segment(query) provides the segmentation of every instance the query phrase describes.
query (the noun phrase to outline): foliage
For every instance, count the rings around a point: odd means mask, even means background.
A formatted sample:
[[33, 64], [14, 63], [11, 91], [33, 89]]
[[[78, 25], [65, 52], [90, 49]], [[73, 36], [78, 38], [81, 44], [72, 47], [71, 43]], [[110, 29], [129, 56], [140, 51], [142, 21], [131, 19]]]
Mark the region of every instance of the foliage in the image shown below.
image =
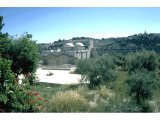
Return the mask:
[[[0, 110], [2, 112], [35, 112], [40, 110], [38, 105], [42, 106], [39, 101], [34, 101], [34, 104], [30, 104], [29, 100], [30, 101], [35, 100], [35, 96], [29, 96], [28, 93], [32, 91], [30, 84], [33, 84], [35, 75], [33, 74], [35, 71], [37, 66], [38, 58], [38, 53], [36, 45], [36, 43], [30, 39], [33, 37], [29, 34], [25, 34], [23, 35], [19, 38], [17, 40], [7, 34], [2, 34], [1, 30], [4, 25], [2, 22], [3, 18], [4, 17], [0, 16]], [[29, 81], [25, 83], [23, 81], [22, 84], [18, 84], [18, 75], [20, 74], [25, 74], [27, 78], [23, 80], [25, 81]]]
[[115, 65], [114, 65], [112, 57], [108, 55], [109, 56], [103, 56], [99, 58], [96, 59], [84, 60], [78, 62], [77, 65], [76, 71], [84, 76], [84, 81], [89, 81], [89, 87], [93, 88], [100, 85], [101, 84], [112, 81], [116, 80], [116, 75], [114, 69], [115, 69]]
[[10, 55], [13, 62], [12, 69], [15, 73], [20, 74], [25, 74], [33, 72], [35, 72], [35, 69], [36, 71], [39, 56], [38, 53], [38, 48], [35, 41], [32, 41], [31, 38], [30, 34], [26, 34], [22, 35], [18, 40], [13, 41], [13, 45], [12, 54]]
[[52, 112], [83, 112], [87, 110], [88, 106], [87, 100], [85, 99], [83, 99], [85, 98], [77, 93], [78, 92], [72, 91], [68, 91], [64, 92], [60, 92], [55, 95], [50, 102], [50, 108]]
[[0, 49], [1, 55], [4, 58], [12, 60], [12, 70], [16, 75], [17, 76], [21, 74], [27, 74], [32, 72], [36, 72], [35, 71], [37, 67], [37, 64], [39, 60], [38, 48], [36, 44], [36, 42], [31, 40], [31, 35], [29, 34], [24, 34], [19, 38], [15, 40], [14, 39], [4, 38], [0, 38], [0, 45], [2, 48]]
[[9, 81], [13, 81], [14, 79], [14, 75], [12, 71], [11, 70], [11, 66], [12, 62], [9, 60], [5, 60], [7, 59], [0, 58], [0, 84], [2, 84], [3, 85], [6, 80]]
[[116, 52], [112, 52], [110, 53], [113, 58], [113, 61], [116, 66], [122, 68], [119, 70], [126, 70], [127, 68], [127, 60], [125, 55], [121, 53]]
[[113, 92], [109, 89], [106, 88], [106, 86], [100, 86], [100, 90], [99, 88], [98, 91], [99, 96], [103, 98], [104, 99], [108, 99], [113, 96]]
[[3, 16], [0, 16], [0, 38], [4, 38], [8, 37], [8, 33], [3, 34], [5, 33], [2, 33], [2, 28], [3, 28], [5, 24], [3, 22]]
[[85, 60], [78, 60], [76, 64], [76, 68], [75, 73], [82, 74], [80, 75], [85, 75], [88, 71], [90, 68], [92, 64], [91, 62], [92, 60], [87, 59]]
[[[160, 50], [160, 34], [158, 33], [151, 33], [149, 34], [145, 32], [143, 33], [136, 34], [126, 37], [109, 38], [102, 38], [101, 40], [97, 40], [94, 44], [95, 48], [96, 46], [96, 51], [100, 53], [100, 54], [104, 53], [113, 52], [113, 51], [115, 52], [126, 53], [124, 54], [131, 52], [142, 51], [143, 49], [148, 50], [153, 50], [157, 52], [159, 52]], [[102, 45], [98, 45], [102, 42], [104, 43]], [[108, 43], [108, 41], [113, 41], [110, 43]]]
[[111, 99], [107, 102], [105, 104], [105, 112], [141, 112], [141, 107], [138, 106], [135, 101], [131, 100], [124, 101], [126, 100], [122, 99], [124, 100], [117, 100], [116, 98], [112, 98], [114, 99]]
[[95, 94], [96, 94], [98, 93], [94, 90], [90, 90], [87, 86], [88, 85], [79, 85], [81, 86], [77, 86], [79, 87], [73, 90], [75, 91], [82, 96], [88, 101], [93, 101], [95, 96]]
[[129, 66], [128, 64], [128, 69], [131, 74], [131, 72], [142, 71], [146, 70], [149, 71], [154, 71], [158, 70], [159, 66], [158, 57], [156, 53], [152, 51], [141, 51], [143, 52], [138, 52], [130, 54], [128, 58]]
[[158, 88], [159, 84], [159, 79], [156, 73], [152, 72], [140, 72], [142, 73], [137, 73], [133, 74], [129, 80], [127, 82], [128, 86], [128, 90], [129, 94], [133, 97], [132, 98], [136, 100], [137, 104], [142, 106], [144, 107], [143, 105], [146, 99], [147, 100], [151, 98], [152, 98], [153, 93], [156, 88]]
[[33, 97], [28, 96], [28, 91], [30, 90], [28, 85], [26, 84], [19, 85], [12, 71], [11, 70], [11, 62], [10, 60], [2, 59], [1, 57], [0, 62], [0, 107], [2, 112], [27, 112], [36, 111], [36, 109], [34, 109], [32, 105], [27, 102], [28, 101], [31, 99], [33, 99]]

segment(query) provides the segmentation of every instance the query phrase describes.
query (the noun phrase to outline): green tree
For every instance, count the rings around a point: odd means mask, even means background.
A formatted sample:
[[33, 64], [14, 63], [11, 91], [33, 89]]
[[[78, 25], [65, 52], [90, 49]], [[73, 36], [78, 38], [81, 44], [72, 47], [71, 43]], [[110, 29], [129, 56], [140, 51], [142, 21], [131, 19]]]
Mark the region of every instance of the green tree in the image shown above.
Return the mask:
[[37, 47], [36, 41], [34, 41], [32, 40], [32, 36], [29, 34], [26, 33], [17, 39], [3, 39], [5, 38], [0, 39], [0, 46], [2, 46], [1, 50], [0, 48], [1, 56], [4, 58], [12, 60], [12, 70], [15, 74], [17, 76], [21, 74], [23, 74], [34, 73], [36, 70], [38, 64], [39, 58], [38, 45]]
[[146, 70], [149, 71], [154, 71], [158, 70], [159, 67], [158, 56], [154, 51], [141, 51], [143, 52], [138, 52], [130, 54], [128, 57], [129, 66], [128, 67], [130, 74], [131, 72], [142, 71]]
[[13, 48], [11, 48], [12, 54], [10, 55], [13, 62], [12, 69], [17, 75], [22, 74], [26, 74], [35, 72], [36, 69], [38, 64], [39, 58], [38, 45], [37, 47], [36, 41], [34, 41], [30, 38], [32, 38], [29, 34], [25, 34], [21, 36], [18, 40], [14, 40], [13, 43]]
[[91, 58], [90, 60], [88, 59], [84, 60], [78, 60], [76, 63], [76, 68], [75, 72], [79, 74], [84, 75], [87, 73], [90, 68], [91, 64]]
[[96, 59], [84, 60], [78, 62], [76, 71], [77, 71], [81, 74], [83, 75], [83, 80], [81, 81], [85, 81], [89, 82], [89, 87], [94, 88], [100, 85], [100, 84], [104, 84], [108, 82], [112, 82], [112, 81], [116, 80], [116, 74], [114, 70], [115, 66], [115, 65], [111, 56], [109, 55], [105, 56], [103, 56]]
[[[155, 89], [158, 88], [159, 84], [159, 78], [156, 73], [152, 72], [140, 72], [133, 74], [127, 82], [128, 86], [128, 91], [130, 95], [131, 95], [133, 99], [135, 99], [137, 104], [143, 108], [141, 109], [145, 111], [144, 112], [147, 112], [149, 108], [149, 107], [146, 108], [145, 102], [147, 101], [145, 100], [151, 99]], [[144, 109], [145, 107], [145, 110]]]
[[[31, 95], [30, 96], [30, 92], [32, 94], [32, 91], [30, 86], [31, 85], [26, 82], [22, 84], [18, 84], [17, 77], [20, 74], [24, 74], [31, 73], [33, 74], [24, 80], [24, 81], [28, 81], [32, 83], [33, 77], [35, 76], [32, 76], [36, 69], [38, 60], [38, 50], [37, 46], [35, 42], [31, 40], [32, 36], [29, 34], [25, 34], [16, 40], [14, 38], [2, 33], [1, 31], [4, 25], [2, 22], [3, 18], [4, 17], [0, 16], [0, 112], [33, 112], [38, 110], [37, 107], [39, 104], [39, 102], [35, 101], [35, 96]], [[32, 101], [33, 102], [35, 103], [33, 105]]]
[[3, 16], [0, 16], [0, 38], [4, 37], [3, 38], [5, 37], [5, 39], [8, 35], [8, 33], [4, 33], [6, 34], [2, 33], [2, 28], [3, 28], [5, 24], [3, 22]]
[[29, 94], [31, 90], [29, 84], [25, 84], [19, 85], [17, 82], [13, 72], [12, 73], [11, 66], [12, 62], [13, 61], [1, 58], [0, 59], [0, 112], [32, 112], [37, 111], [36, 105], [37, 107], [39, 103], [36, 101], [35, 100], [35, 104], [31, 104], [30, 101], [34, 101], [34, 96], [30, 96]]

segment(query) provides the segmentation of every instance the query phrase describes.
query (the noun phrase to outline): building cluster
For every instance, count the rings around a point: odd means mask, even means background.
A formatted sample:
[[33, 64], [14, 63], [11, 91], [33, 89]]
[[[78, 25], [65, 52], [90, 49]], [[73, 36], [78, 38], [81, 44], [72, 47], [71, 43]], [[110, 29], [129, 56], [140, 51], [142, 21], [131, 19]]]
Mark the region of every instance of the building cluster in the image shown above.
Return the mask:
[[78, 40], [68, 40], [59, 42], [56, 44], [54, 44], [48, 45], [48, 49], [44, 50], [43, 50], [41, 54], [44, 56], [47, 56], [48, 54], [59, 55], [59, 56], [63, 54], [63, 55], [65, 54], [71, 56], [73, 56], [78, 59], [86, 59], [90, 58], [92, 47], [93, 49], [93, 39], [85, 39], [81, 40], [82, 39]]

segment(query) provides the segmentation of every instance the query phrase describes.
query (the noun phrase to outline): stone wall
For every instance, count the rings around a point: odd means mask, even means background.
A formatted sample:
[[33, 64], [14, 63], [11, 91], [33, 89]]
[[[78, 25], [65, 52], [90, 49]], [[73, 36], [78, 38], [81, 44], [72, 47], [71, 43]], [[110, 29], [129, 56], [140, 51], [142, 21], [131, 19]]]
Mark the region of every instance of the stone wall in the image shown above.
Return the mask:
[[63, 53], [61, 54], [50, 54], [46, 56], [43, 56], [42, 58], [44, 65], [59, 66], [63, 66], [65, 64], [69, 64], [73, 65], [76, 59], [74, 56]]

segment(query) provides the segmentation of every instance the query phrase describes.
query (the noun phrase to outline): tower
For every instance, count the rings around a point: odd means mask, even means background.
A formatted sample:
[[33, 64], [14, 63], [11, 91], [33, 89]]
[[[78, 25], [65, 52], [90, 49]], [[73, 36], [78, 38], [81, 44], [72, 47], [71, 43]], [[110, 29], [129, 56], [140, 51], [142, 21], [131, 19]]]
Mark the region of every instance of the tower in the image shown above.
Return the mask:
[[90, 38], [89, 41], [89, 50], [91, 51], [93, 47], [93, 39]]
[[91, 54], [93, 47], [93, 39], [90, 38], [89, 41], [89, 48], [88, 46], [89, 49], [88, 54], [88, 58], [92, 57], [91, 56]]

